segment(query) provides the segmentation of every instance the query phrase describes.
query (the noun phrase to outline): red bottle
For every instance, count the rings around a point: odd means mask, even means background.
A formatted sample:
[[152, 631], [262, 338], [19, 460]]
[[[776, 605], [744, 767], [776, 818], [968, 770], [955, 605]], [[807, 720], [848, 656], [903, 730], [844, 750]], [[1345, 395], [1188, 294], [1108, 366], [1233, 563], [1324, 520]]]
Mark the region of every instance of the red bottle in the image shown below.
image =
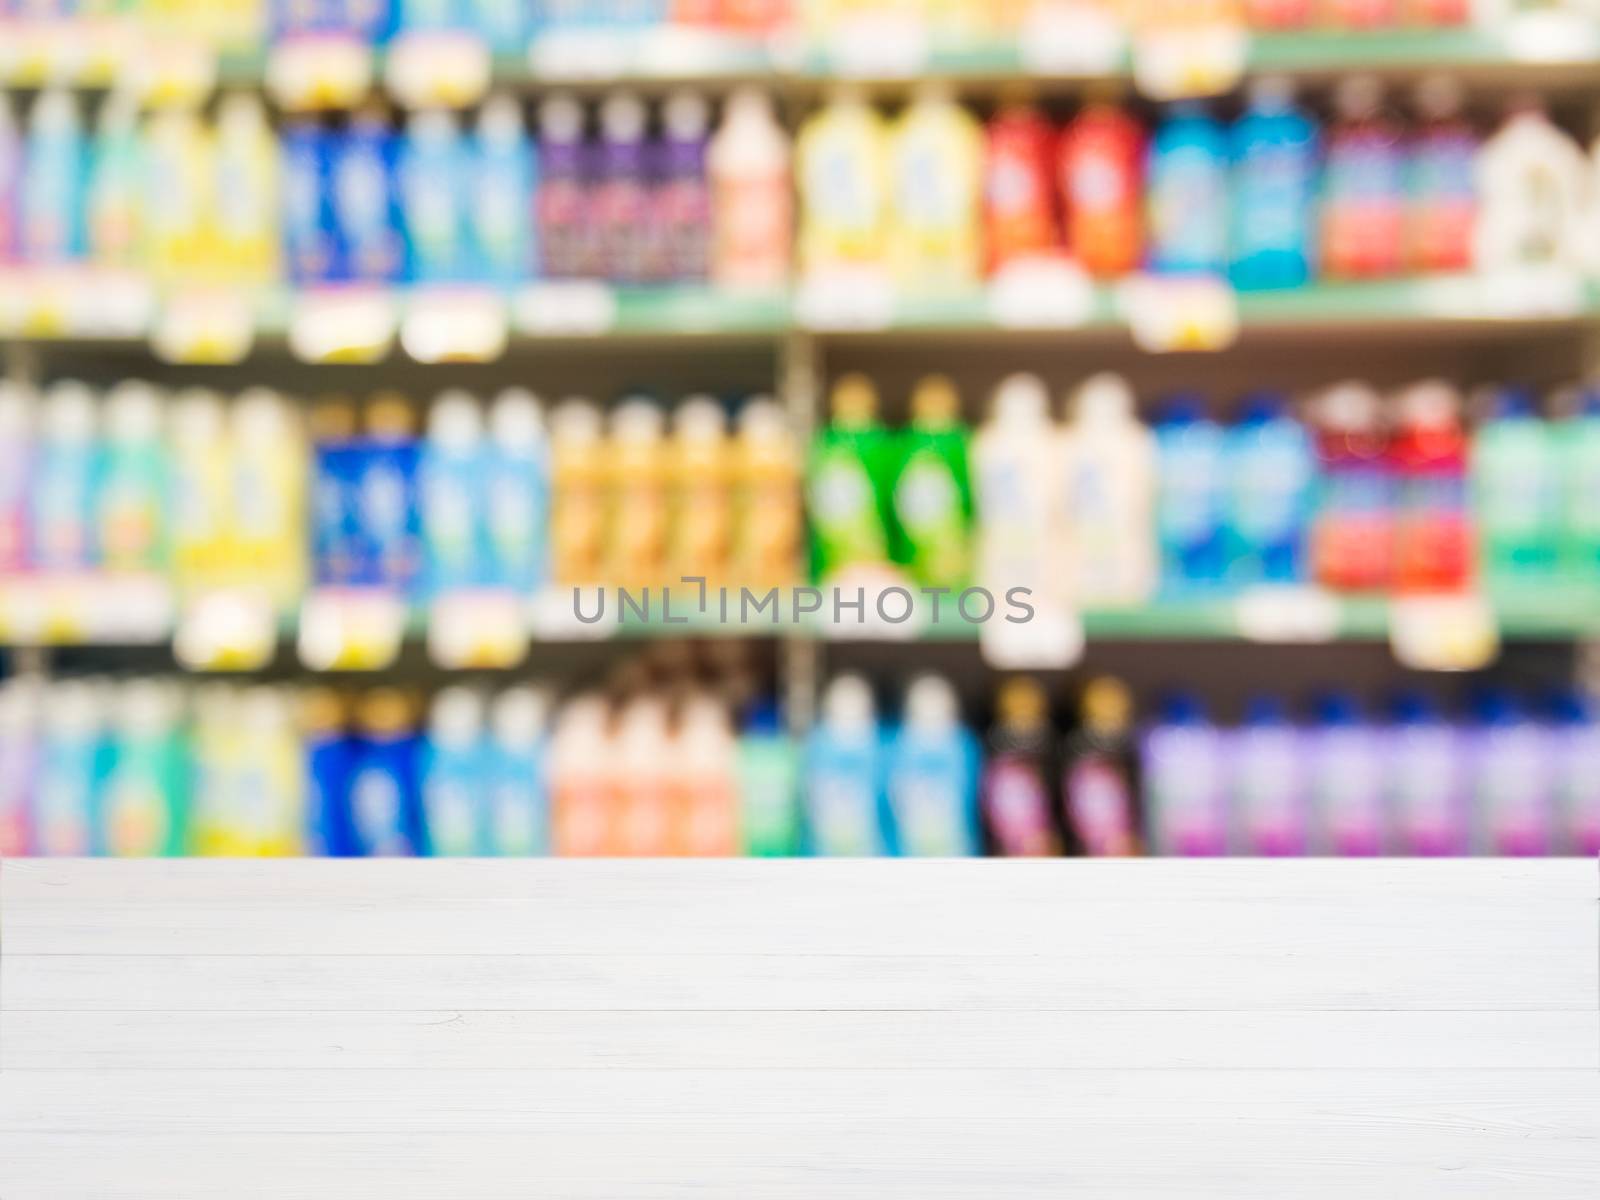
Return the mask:
[[1245, 7], [1246, 19], [1250, 27], [1259, 30], [1279, 31], [1304, 29], [1312, 24], [1315, 6], [1314, 0], [1247, 0]]
[[1367, 591], [1386, 588], [1391, 580], [1394, 494], [1393, 478], [1377, 394], [1364, 384], [1348, 383], [1332, 387], [1318, 397], [1311, 410], [1319, 467], [1319, 497], [1311, 535], [1312, 574], [1319, 584], [1339, 591]]
[[1367, 30], [1392, 27], [1399, 23], [1399, 0], [1328, 0], [1326, 17], [1328, 24], [1342, 28]]
[[1106, 103], [1092, 103], [1075, 117], [1063, 131], [1059, 149], [1058, 168], [1064, 207], [1067, 251], [1093, 276], [1120, 277], [1134, 271], [1142, 262], [1144, 245], [1143, 210], [1143, 178], [1147, 139], [1141, 126], [1123, 110]]
[[1002, 108], [988, 124], [984, 165], [983, 198], [988, 268], [992, 271], [1020, 259], [1060, 254], [1061, 240], [1050, 174], [1050, 161], [1054, 132], [1046, 118], [1032, 105], [1018, 104]]
[[1409, 387], [1397, 400], [1397, 428], [1389, 450], [1399, 490], [1395, 530], [1395, 589], [1404, 592], [1451, 592], [1465, 589], [1473, 574], [1472, 532], [1468, 514], [1467, 485], [1468, 444], [1460, 420], [1460, 398], [1454, 389], [1441, 381], [1429, 381]]
[[1372, 77], [1353, 77], [1341, 83], [1336, 101], [1340, 119], [1330, 137], [1323, 175], [1323, 275], [1332, 279], [1371, 278], [1398, 274], [1403, 264], [1405, 235], [1405, 149], [1399, 127], [1383, 110], [1381, 85]]

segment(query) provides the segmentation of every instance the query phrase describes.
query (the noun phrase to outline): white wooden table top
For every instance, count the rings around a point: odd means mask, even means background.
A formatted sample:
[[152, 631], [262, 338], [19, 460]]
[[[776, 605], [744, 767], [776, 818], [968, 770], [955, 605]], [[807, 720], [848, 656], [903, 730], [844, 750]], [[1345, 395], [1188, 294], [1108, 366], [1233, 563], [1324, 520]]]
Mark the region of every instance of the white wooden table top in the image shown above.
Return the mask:
[[1600, 875], [1591, 861], [1178, 862], [62, 862], [0, 863], [0, 1196], [5, 1200], [224, 1200], [231, 1197], [670, 1198], [937, 1200], [946, 1197], [1578, 1198], [1600, 1197]]

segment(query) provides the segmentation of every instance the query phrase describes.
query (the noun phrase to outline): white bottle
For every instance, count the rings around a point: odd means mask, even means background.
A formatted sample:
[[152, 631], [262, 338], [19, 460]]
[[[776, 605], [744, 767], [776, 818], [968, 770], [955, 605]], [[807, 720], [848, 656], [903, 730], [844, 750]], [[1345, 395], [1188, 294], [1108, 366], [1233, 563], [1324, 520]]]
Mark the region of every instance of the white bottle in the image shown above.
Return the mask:
[[279, 221], [282, 210], [279, 144], [261, 99], [254, 94], [241, 92], [227, 95], [218, 108], [213, 166], [216, 178], [213, 187], [216, 252], [229, 282], [241, 285], [259, 285], [271, 282], [278, 275]]
[[726, 106], [721, 124], [710, 143], [708, 154], [713, 229], [711, 281], [721, 288], [756, 291], [781, 288], [787, 280], [792, 233], [791, 154], [789, 138], [777, 120], [767, 92], [751, 88], [735, 92]]
[[1484, 143], [1477, 159], [1477, 177], [1480, 200], [1475, 239], [1475, 262], [1478, 270], [1491, 272], [1549, 268], [1581, 268], [1587, 163], [1578, 142], [1553, 124], [1537, 103], [1525, 103], [1513, 108], [1500, 130]]
[[1061, 438], [1060, 509], [1062, 534], [1060, 558], [1064, 571], [1063, 592], [1076, 608], [1134, 606], [1147, 600], [1155, 584], [1157, 555], [1154, 536], [1155, 449], [1152, 433], [1136, 418], [1134, 397], [1124, 378], [1104, 372], [1087, 380], [1078, 390], [1070, 406], [1070, 421]]
[[672, 755], [667, 706], [661, 698], [647, 693], [628, 702], [618, 719], [615, 752], [618, 774], [617, 853], [636, 856], [663, 856], [671, 850], [672, 808], [667, 766]]
[[972, 446], [973, 486], [979, 524], [977, 579], [998, 598], [1013, 588], [1030, 588], [1037, 600], [1055, 593], [1049, 546], [1059, 543], [1059, 525], [1054, 502], [1058, 462], [1056, 434], [1048, 418], [1048, 394], [1044, 383], [1032, 374], [1016, 374], [1003, 381], [996, 390], [989, 419], [979, 430]]

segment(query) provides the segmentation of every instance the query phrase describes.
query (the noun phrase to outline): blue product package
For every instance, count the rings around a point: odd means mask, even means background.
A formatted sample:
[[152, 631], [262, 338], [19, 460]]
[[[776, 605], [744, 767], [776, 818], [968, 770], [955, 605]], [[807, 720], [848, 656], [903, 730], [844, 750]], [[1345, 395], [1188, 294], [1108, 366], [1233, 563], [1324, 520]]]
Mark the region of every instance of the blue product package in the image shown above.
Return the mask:
[[548, 784], [546, 773], [547, 740], [544, 734], [543, 703], [527, 689], [513, 689], [496, 700], [489, 751], [488, 853], [501, 856], [530, 856], [550, 853], [550, 827]]
[[482, 432], [482, 418], [476, 401], [469, 394], [452, 392], [442, 396], [434, 403], [419, 461], [418, 498], [428, 594], [435, 596], [485, 584], [489, 579], [485, 507], [489, 455]]
[[1241, 290], [1302, 287], [1311, 276], [1313, 249], [1316, 242], [1315, 211], [1319, 150], [1317, 125], [1293, 103], [1291, 91], [1281, 81], [1263, 80], [1254, 85], [1249, 107], [1231, 131], [1231, 279]]
[[46, 265], [79, 260], [85, 253], [87, 238], [87, 200], [89, 177], [89, 151], [75, 97], [65, 92], [49, 91], [38, 97], [31, 112], [23, 150], [22, 173], [18, 192], [16, 241], [19, 257], [30, 263]]
[[421, 745], [421, 800], [429, 853], [438, 856], [477, 856], [486, 853], [488, 843], [487, 810], [490, 781], [490, 759], [483, 729], [483, 700], [469, 688], [454, 687], [441, 692], [433, 703], [428, 729]]
[[486, 40], [494, 54], [523, 54], [532, 31], [534, 18], [539, 5], [528, 0], [467, 0], [472, 29]]
[[394, 136], [382, 119], [370, 113], [358, 113], [335, 141], [330, 168], [330, 190], [333, 224], [336, 235], [334, 261], [329, 277], [335, 281], [387, 284], [404, 280], [408, 268], [395, 169], [396, 149]]
[[1149, 152], [1146, 199], [1149, 215], [1149, 266], [1154, 272], [1168, 274], [1221, 274], [1226, 268], [1228, 232], [1227, 141], [1220, 124], [1201, 105], [1176, 104], [1152, 140]]
[[1229, 578], [1238, 583], [1290, 584], [1304, 581], [1306, 574], [1306, 549], [1316, 482], [1315, 454], [1307, 431], [1289, 412], [1285, 396], [1263, 392], [1247, 398], [1241, 420], [1227, 433], [1226, 465]]
[[338, 251], [329, 180], [334, 142], [332, 134], [314, 121], [296, 121], [285, 126], [282, 136], [284, 205], [282, 234], [285, 262], [291, 284], [302, 287], [328, 282], [333, 277]]
[[351, 810], [351, 788], [357, 744], [343, 729], [335, 726], [318, 728], [306, 735], [305, 752], [307, 779], [307, 843], [310, 854], [331, 857], [346, 857], [357, 853]]
[[486, 104], [480, 116], [470, 158], [471, 177], [468, 192], [468, 219], [474, 275], [483, 282], [500, 286], [514, 286], [532, 275], [538, 259], [535, 238], [535, 195], [537, 187], [537, 161], [533, 141], [525, 126], [520, 104], [512, 97], [496, 97]]
[[[384, 426], [374, 428], [360, 445], [358, 502], [361, 555], [356, 567], [356, 584], [380, 587], [406, 596], [420, 580], [422, 555], [422, 533], [418, 485], [420, 448], [416, 438], [384, 417]], [[372, 421], [377, 422], [379, 410], [375, 405]]]
[[894, 821], [896, 849], [906, 856], [968, 857], [980, 854], [977, 793], [977, 748], [969, 731], [954, 725], [940, 731], [920, 729], [910, 720], [895, 734], [889, 755], [888, 798]]
[[381, 730], [366, 728], [358, 739], [353, 758], [349, 794], [353, 853], [362, 856], [416, 856], [428, 853], [418, 778], [419, 739], [410, 731], [385, 727]]
[[824, 700], [824, 718], [809, 736], [806, 748], [804, 802], [811, 853], [820, 856], [881, 856], [889, 851], [884, 794], [884, 746], [872, 710], [870, 693], [863, 682], [850, 676], [835, 680]]
[[471, 0], [396, 0], [393, 25], [397, 34], [425, 31], [464, 30], [473, 28], [475, 17]]
[[1192, 396], [1172, 397], [1155, 428], [1158, 459], [1158, 488], [1156, 518], [1163, 590], [1182, 593], [1219, 587], [1226, 573], [1223, 510], [1224, 482], [1224, 434], [1216, 423], [1204, 415], [1201, 400]]
[[461, 282], [469, 272], [467, 208], [471, 157], [451, 114], [434, 110], [413, 114], [399, 148], [396, 178], [405, 239], [409, 252], [410, 276], [416, 283], [431, 284]]
[[524, 596], [532, 595], [547, 582], [549, 574], [550, 470], [549, 450], [536, 400], [527, 393], [514, 390], [502, 394], [493, 406], [485, 483], [488, 580], [493, 586], [508, 588]]
[[314, 582], [319, 586], [340, 587], [357, 583], [363, 567], [373, 556], [364, 544], [361, 517], [361, 492], [364, 452], [361, 444], [348, 440], [317, 441], [314, 447], [311, 506], [311, 540]]

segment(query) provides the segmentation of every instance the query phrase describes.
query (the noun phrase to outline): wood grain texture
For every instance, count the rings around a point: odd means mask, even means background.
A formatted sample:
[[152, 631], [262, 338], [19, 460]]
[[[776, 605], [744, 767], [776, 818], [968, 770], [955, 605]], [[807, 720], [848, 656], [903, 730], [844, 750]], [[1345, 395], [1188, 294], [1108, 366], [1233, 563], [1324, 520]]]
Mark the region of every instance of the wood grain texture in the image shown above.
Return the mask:
[[1585, 861], [1107, 863], [45, 862], [0, 863], [0, 1196], [5, 1200], [261, 1197], [775, 1198], [1110, 1197], [1585, 1197], [1600, 1193], [1600, 873]]

